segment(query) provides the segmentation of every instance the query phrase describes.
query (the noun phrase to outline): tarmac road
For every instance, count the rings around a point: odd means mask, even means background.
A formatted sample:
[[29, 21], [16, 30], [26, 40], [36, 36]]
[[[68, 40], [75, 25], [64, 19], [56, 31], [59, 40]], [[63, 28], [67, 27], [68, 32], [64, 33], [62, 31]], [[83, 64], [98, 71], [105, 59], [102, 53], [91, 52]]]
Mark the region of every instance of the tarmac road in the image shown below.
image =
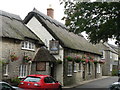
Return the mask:
[[109, 88], [110, 85], [114, 82], [118, 81], [118, 77], [117, 76], [114, 76], [106, 78], [93, 81], [86, 83], [82, 85], [80, 85], [74, 88]]

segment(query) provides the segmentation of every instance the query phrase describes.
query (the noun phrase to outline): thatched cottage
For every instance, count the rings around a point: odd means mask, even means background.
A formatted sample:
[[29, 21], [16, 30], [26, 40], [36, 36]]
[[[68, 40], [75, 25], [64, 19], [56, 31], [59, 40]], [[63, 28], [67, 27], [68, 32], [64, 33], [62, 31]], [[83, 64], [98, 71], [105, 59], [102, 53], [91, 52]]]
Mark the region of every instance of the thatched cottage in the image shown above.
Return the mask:
[[7, 12], [1, 11], [0, 12], [0, 22], [1, 28], [0, 26], [1, 35], [0, 45], [1, 44], [0, 52], [1, 50], [0, 63], [2, 63], [1, 69], [2, 68], [0, 73], [1, 77], [2, 80], [11, 79], [16, 77], [23, 78], [30, 74], [31, 67], [31, 61], [34, 57], [36, 52], [40, 47], [44, 45], [42, 41], [27, 27], [24, 25], [20, 17], [17, 15], [12, 14]]
[[[104, 63], [101, 60], [101, 54], [97, 48], [90, 43], [81, 35], [77, 35], [67, 31], [68, 28], [63, 24], [50, 17], [49, 16], [53, 15], [54, 10], [51, 8], [49, 8], [48, 11], [48, 16], [42, 13], [36, 9], [28, 13], [29, 14], [25, 17], [24, 22], [28, 28], [32, 30], [44, 43], [46, 47], [46, 49], [50, 51], [50, 55], [51, 53], [55, 58], [58, 61], [53, 60], [52, 59], [50, 63], [46, 63], [49, 62], [42, 59], [43, 58], [47, 56], [44, 53], [42, 57], [40, 57], [38, 56], [42, 54], [39, 51], [36, 53], [37, 55], [33, 61], [32, 60], [32, 65], [35, 67], [32, 67], [31, 74], [35, 73], [38, 74], [48, 74], [52, 75], [55, 79], [59, 81], [64, 85], [69, 85], [77, 83], [81, 82], [80, 81], [92, 79], [101, 77], [102, 75], [102, 64], [100, 63]], [[45, 67], [49, 64], [51, 68], [51, 69]]]

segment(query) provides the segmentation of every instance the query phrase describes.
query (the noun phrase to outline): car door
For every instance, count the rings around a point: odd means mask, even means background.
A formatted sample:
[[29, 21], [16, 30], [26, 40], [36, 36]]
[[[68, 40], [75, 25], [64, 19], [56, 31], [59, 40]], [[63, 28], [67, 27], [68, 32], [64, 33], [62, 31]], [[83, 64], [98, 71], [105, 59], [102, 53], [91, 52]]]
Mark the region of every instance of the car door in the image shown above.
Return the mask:
[[55, 80], [51, 77], [45, 77], [44, 79], [45, 85], [44, 83], [45, 88], [50, 89], [54, 90], [52, 89], [57, 88], [58, 88], [58, 85], [57, 85]]
[[59, 83], [51, 77], [49, 77], [50, 82], [53, 84], [53, 86], [52, 84], [53, 88], [58, 88], [59, 87]]

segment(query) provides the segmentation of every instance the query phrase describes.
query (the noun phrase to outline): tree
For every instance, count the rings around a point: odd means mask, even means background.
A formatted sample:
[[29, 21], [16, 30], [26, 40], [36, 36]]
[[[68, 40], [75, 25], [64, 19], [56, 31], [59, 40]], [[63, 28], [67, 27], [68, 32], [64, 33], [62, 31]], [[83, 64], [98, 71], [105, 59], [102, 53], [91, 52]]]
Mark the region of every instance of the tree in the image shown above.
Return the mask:
[[66, 17], [62, 18], [66, 21], [65, 23], [68, 28], [69, 28], [68, 30], [77, 34], [85, 31], [88, 35], [88, 39], [91, 40], [89, 41], [95, 44], [100, 42], [102, 40], [103, 42], [108, 41], [108, 38], [112, 38], [118, 40], [116, 41], [120, 42], [120, 2], [80, 2], [74, 1], [72, 2], [68, 0], [69, 1], [62, 1], [64, 2], [64, 6], [65, 10], [64, 12], [66, 16]]
[[81, 2], [75, 1], [71, 2], [70, 0], [67, 1], [63, 1], [65, 6], [64, 5], [65, 10], [64, 14], [65, 12], [66, 17], [62, 18], [67, 22], [65, 22], [66, 26], [68, 26], [70, 32], [73, 32], [77, 34], [85, 31], [88, 35], [88, 39], [91, 40], [89, 41], [95, 44], [100, 42], [102, 40], [104, 42], [108, 41], [108, 38], [116, 39], [117, 40], [116, 44], [118, 45], [118, 71], [120, 68], [120, 49], [119, 51], [120, 47], [120, 1], [118, 2]]

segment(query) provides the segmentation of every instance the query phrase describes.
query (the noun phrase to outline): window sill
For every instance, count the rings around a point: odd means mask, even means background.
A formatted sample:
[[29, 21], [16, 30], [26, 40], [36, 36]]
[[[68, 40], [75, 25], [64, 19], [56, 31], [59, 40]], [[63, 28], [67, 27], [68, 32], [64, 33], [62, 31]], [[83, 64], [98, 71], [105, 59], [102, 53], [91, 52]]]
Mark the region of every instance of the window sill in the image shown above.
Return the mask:
[[34, 49], [22, 48], [22, 50], [34, 51], [36, 51]]
[[72, 77], [72, 75], [67, 75], [68, 77]]
[[3, 76], [8, 77], [9, 75], [8, 74], [4, 74]]
[[74, 71], [74, 73], [75, 73], [79, 71]]

